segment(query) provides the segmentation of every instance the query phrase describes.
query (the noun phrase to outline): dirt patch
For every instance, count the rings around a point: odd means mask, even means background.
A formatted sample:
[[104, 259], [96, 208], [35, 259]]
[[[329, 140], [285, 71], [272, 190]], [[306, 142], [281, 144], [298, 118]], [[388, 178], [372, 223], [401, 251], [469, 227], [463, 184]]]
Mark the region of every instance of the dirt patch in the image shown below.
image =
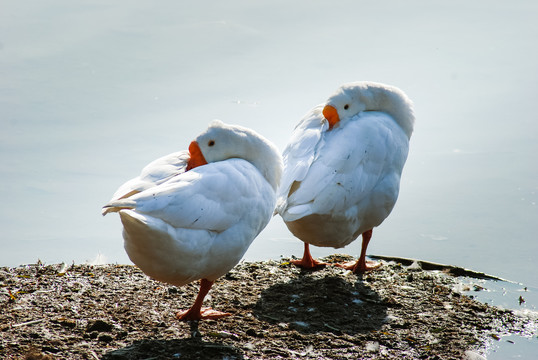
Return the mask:
[[[0, 358], [53, 359], [259, 359], [272, 358], [329, 359], [461, 359], [466, 350], [479, 348], [487, 341], [501, 334], [523, 331], [528, 321], [513, 313], [477, 302], [452, 290], [456, 279], [440, 271], [426, 271], [416, 267], [386, 262], [379, 270], [360, 276], [332, 266], [313, 272], [297, 269], [284, 260], [240, 264], [213, 286], [205, 303], [217, 310], [231, 312], [233, 316], [216, 321], [203, 321], [198, 324], [180, 323], [175, 318], [176, 311], [190, 307], [198, 290], [197, 283], [178, 288], [151, 280], [134, 266], [118, 265], [93, 266], [85, 265], [30, 265], [13, 268], [0, 268]], [[346, 256], [334, 256], [324, 260], [331, 262], [349, 260]]]

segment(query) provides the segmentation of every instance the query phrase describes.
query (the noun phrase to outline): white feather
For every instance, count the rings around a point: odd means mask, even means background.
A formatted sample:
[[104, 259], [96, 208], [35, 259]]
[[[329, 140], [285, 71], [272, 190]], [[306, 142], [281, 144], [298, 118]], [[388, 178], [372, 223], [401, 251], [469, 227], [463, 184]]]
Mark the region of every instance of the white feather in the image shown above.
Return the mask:
[[401, 91], [395, 88], [375, 83], [354, 83], [343, 86], [326, 102], [337, 109], [340, 120], [331, 130], [319, 125], [327, 123], [321, 112], [322, 106], [317, 106], [300, 121], [283, 153], [284, 163], [283, 181], [278, 196], [277, 210], [292, 232], [302, 240], [313, 245], [339, 247], [345, 246], [363, 232], [380, 225], [391, 211], [398, 197], [400, 178], [407, 156], [414, 119], [411, 103]]
[[[213, 281], [227, 272], [238, 263], [254, 239], [268, 223], [274, 210], [276, 199], [275, 189], [280, 178], [282, 161], [274, 145], [251, 130], [214, 121], [207, 130], [196, 139], [209, 163], [184, 172], [190, 156], [188, 152], [178, 152], [158, 159], [144, 168], [140, 176], [121, 186], [110, 203], [105, 206], [104, 213], [118, 210], [124, 227], [124, 246], [131, 260], [148, 275], [158, 280], [179, 286], [197, 279]], [[202, 145], [208, 135], [215, 144], [210, 149]]]

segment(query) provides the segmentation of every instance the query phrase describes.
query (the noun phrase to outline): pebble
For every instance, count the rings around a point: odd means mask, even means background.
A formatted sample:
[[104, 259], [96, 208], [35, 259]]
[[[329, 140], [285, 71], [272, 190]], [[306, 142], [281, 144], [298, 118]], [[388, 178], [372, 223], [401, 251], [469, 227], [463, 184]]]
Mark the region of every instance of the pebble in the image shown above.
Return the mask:
[[467, 352], [466, 350], [462, 359], [463, 360], [487, 360], [485, 357], [473, 351], [468, 350]]
[[256, 331], [253, 329], [251, 328], [247, 330], [246, 333], [248, 336], [257, 337], [258, 335]]
[[380, 346], [379, 342], [375, 341], [370, 341], [366, 343], [366, 351], [371, 353], [375, 353], [379, 352]]
[[91, 333], [95, 331], [100, 332], [108, 332], [112, 330], [113, 326], [113, 325], [102, 320], [96, 320], [88, 322], [88, 325], [86, 331]]
[[107, 334], [101, 334], [100, 336], [99, 334], [98, 340], [102, 342], [108, 343], [112, 341], [113, 341], [113, 337]]

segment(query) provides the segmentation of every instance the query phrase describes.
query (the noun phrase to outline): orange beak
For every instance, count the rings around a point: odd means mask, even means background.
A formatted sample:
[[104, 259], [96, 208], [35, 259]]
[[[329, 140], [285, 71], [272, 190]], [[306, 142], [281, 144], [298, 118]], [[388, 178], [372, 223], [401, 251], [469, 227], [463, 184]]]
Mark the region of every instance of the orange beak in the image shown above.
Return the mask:
[[188, 162], [187, 166], [186, 171], [188, 171], [196, 167], [201, 166], [207, 164], [207, 162], [203, 155], [197, 142], [196, 141], [192, 141], [189, 147], [190, 156], [190, 160]]
[[330, 105], [326, 105], [323, 110], [323, 116], [328, 120], [329, 124], [329, 129], [333, 129], [332, 128], [339, 120], [339, 116], [336, 109], [332, 106]]

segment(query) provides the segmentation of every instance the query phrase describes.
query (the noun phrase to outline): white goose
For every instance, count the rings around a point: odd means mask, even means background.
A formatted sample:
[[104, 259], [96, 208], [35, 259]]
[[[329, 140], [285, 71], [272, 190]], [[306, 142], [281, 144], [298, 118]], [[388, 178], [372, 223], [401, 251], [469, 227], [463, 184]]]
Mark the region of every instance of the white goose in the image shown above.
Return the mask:
[[153, 161], [143, 169], [141, 175], [122, 185], [103, 209], [103, 215], [118, 211], [123, 225], [124, 247], [130, 259], [147, 275], [157, 280], [179, 286], [201, 279], [200, 290], [194, 304], [189, 310], [177, 313], [177, 319], [184, 320], [215, 319], [229, 314], [202, 307], [203, 300], [215, 280], [226, 273], [239, 262], [253, 240], [267, 224], [271, 218], [276, 202], [276, 193], [282, 170], [282, 160], [276, 147], [257, 133], [246, 128], [215, 121], [189, 145], [189, 151], [176, 152]]
[[414, 125], [414, 115], [412, 103], [402, 91], [392, 86], [370, 82], [355, 82], [342, 85], [324, 104], [313, 108], [297, 125], [288, 144], [283, 153], [284, 171], [277, 202], [277, 211], [282, 217], [290, 231], [305, 243], [303, 258], [293, 263], [306, 268], [313, 268], [325, 264], [313, 259], [309, 250], [309, 245], [339, 248], [344, 247], [361, 235], [363, 240], [360, 257], [356, 263], [340, 265], [355, 272], [362, 272], [373, 269], [379, 265], [365, 261], [366, 249], [371, 237], [373, 228], [380, 225], [393, 209], [398, 196], [401, 173], [408, 154], [409, 141]]

